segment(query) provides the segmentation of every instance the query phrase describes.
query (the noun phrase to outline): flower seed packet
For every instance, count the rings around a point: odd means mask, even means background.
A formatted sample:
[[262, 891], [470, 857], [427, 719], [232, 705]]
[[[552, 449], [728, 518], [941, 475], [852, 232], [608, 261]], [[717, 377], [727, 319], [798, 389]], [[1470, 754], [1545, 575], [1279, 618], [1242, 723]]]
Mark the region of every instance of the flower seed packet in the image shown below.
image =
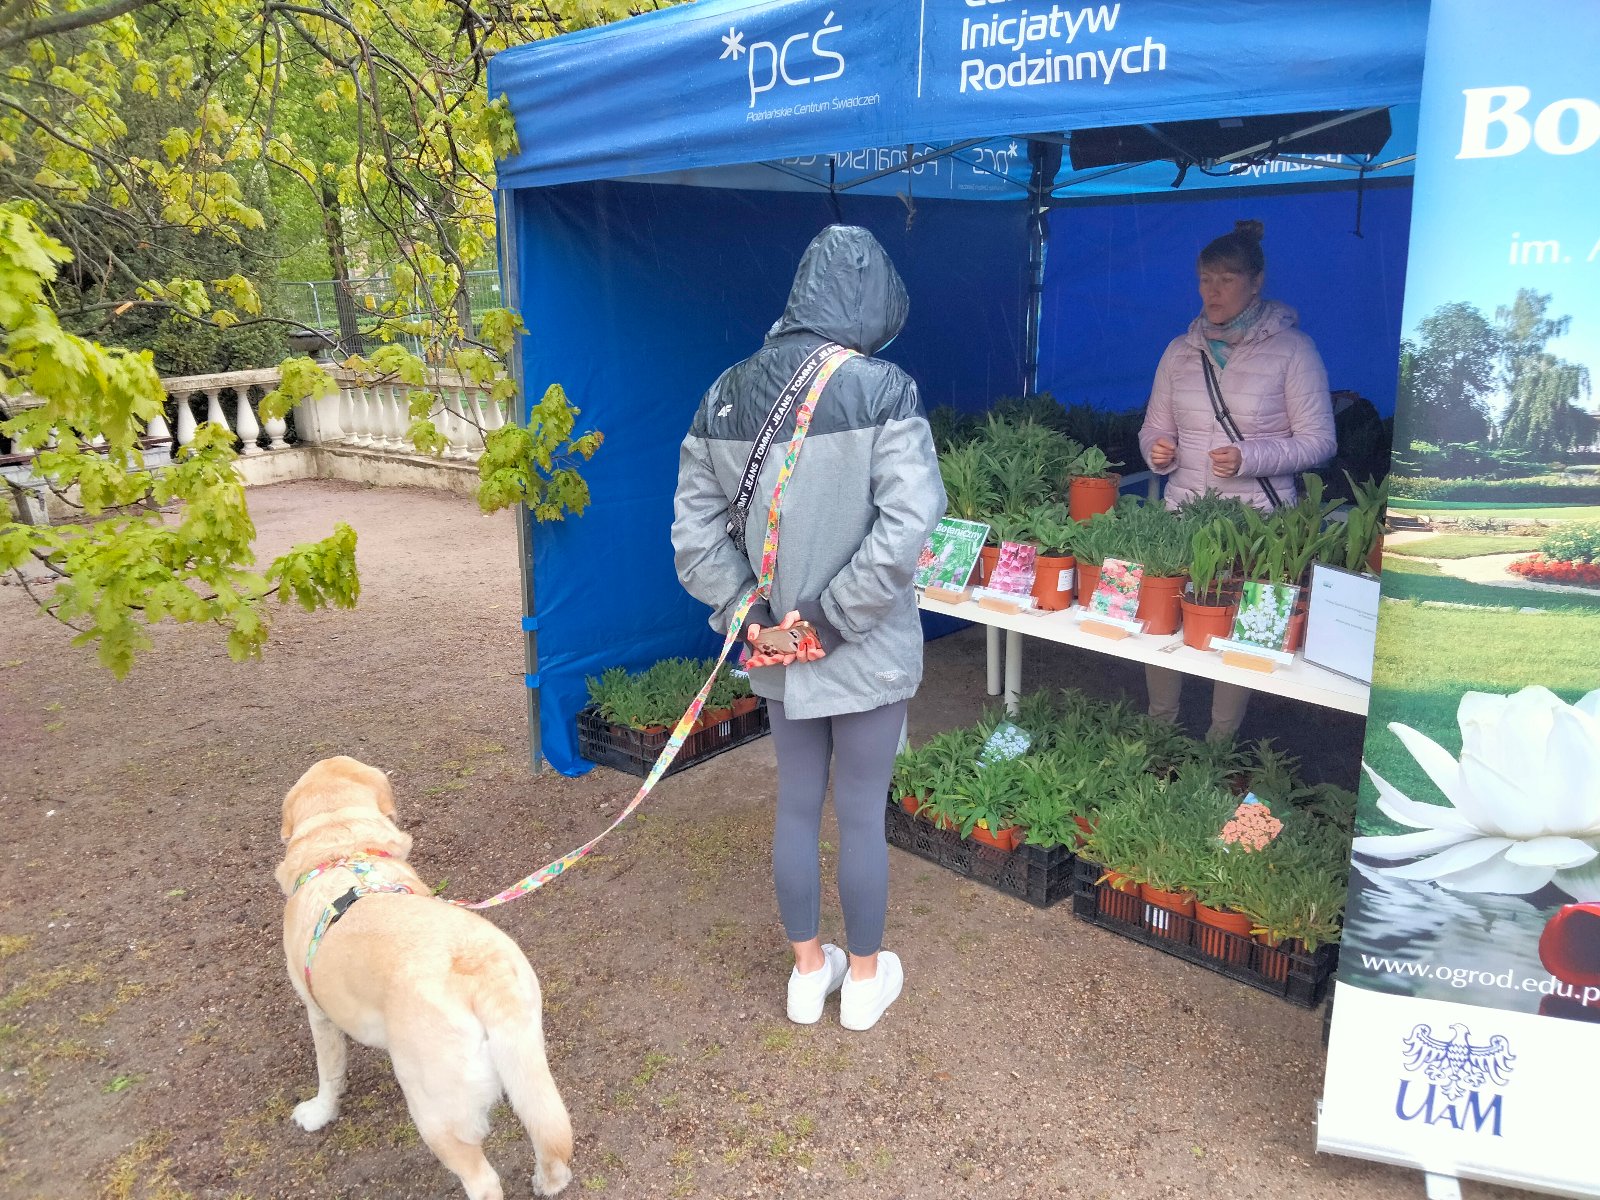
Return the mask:
[[1282, 653], [1288, 638], [1288, 626], [1301, 589], [1297, 585], [1275, 584], [1251, 581], [1243, 583], [1241, 599], [1232, 634], [1232, 640]]
[[1114, 558], [1106, 558], [1102, 565], [1099, 582], [1090, 599], [1089, 613], [1117, 620], [1131, 621], [1136, 619], [1143, 569], [1142, 565]]
[[987, 585], [990, 590], [1017, 596], [1031, 595], [1035, 577], [1037, 549], [1032, 545], [1007, 541], [1002, 541], [996, 564]]
[[987, 524], [946, 517], [942, 519], [930, 535], [919, 557], [914, 584], [918, 588], [933, 586], [955, 590], [965, 586], [978, 559], [989, 529]]

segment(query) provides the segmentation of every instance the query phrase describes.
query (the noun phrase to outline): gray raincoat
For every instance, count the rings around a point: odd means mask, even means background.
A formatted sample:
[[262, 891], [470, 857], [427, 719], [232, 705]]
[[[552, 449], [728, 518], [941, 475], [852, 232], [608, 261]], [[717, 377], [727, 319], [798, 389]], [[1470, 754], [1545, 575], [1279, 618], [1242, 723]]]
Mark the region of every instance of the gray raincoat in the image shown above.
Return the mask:
[[[947, 506], [937, 459], [915, 384], [904, 372], [886, 361], [853, 357], [835, 372], [817, 406], [784, 500], [778, 561], [768, 611], [758, 607], [749, 619], [765, 625], [792, 609], [817, 624], [827, 656], [813, 662], [751, 670], [752, 688], [760, 696], [781, 701], [790, 719], [807, 719], [873, 709], [914, 695], [922, 676], [923, 640], [912, 583], [919, 552]], [[725, 633], [739, 599], [756, 583], [770, 500], [793, 424], [791, 415], [764, 461], [746, 525], [747, 552], [741, 552], [725, 531], [726, 514], [754, 440], [777, 396], [810, 351], [829, 340], [870, 355], [886, 346], [904, 325], [908, 309], [905, 288], [879, 242], [864, 228], [832, 225], [812, 240], [799, 266], [785, 311], [754, 355], [726, 370], [704, 396], [681, 450], [672, 535], [678, 576], [689, 593], [712, 607], [711, 627]]]

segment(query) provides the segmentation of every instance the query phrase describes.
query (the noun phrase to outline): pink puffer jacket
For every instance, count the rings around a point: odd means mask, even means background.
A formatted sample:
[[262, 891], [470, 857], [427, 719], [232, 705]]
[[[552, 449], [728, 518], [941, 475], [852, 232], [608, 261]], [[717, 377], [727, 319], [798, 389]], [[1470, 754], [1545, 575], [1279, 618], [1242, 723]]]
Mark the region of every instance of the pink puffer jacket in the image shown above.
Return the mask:
[[1296, 327], [1296, 311], [1278, 301], [1266, 301], [1266, 311], [1229, 356], [1226, 367], [1217, 373], [1224, 399], [1242, 435], [1242, 467], [1237, 476], [1222, 479], [1212, 473], [1209, 451], [1232, 444], [1213, 414], [1200, 355], [1208, 354], [1198, 316], [1185, 334], [1171, 341], [1159, 362], [1139, 441], [1147, 461], [1154, 441], [1165, 435], [1178, 445], [1174, 463], [1156, 473], [1168, 476], [1164, 496], [1169, 508], [1211, 489], [1263, 508], [1271, 506], [1256, 477], [1269, 477], [1284, 503], [1294, 502], [1297, 474], [1334, 456], [1336, 439], [1326, 371], [1311, 338]]

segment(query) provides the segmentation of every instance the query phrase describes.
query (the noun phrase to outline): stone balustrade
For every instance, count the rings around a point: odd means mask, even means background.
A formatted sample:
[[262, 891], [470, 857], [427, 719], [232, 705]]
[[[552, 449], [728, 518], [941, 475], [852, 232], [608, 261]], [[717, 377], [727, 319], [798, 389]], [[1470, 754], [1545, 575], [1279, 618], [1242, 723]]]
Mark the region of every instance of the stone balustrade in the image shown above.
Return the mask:
[[[293, 410], [294, 445], [288, 443], [289, 423], [283, 419], [260, 420], [259, 399], [279, 384], [279, 370], [272, 368], [162, 379], [176, 416], [171, 425], [159, 414], [149, 422], [143, 440], [146, 466], [160, 468], [179, 450], [193, 442], [201, 422], [222, 426], [238, 438], [240, 458], [236, 466], [247, 485], [301, 478], [341, 478], [376, 484], [388, 483], [440, 487], [468, 495], [477, 487], [475, 465], [485, 446], [485, 436], [507, 422], [506, 405], [491, 399], [488, 391], [450, 371], [431, 371], [425, 387], [415, 389], [395, 382], [372, 382], [344, 368], [330, 368], [338, 391], [300, 403]], [[38, 519], [52, 503], [41, 480], [32, 471], [31, 454], [0, 455], [0, 473], [17, 485], [28, 508], [23, 519]], [[418, 454], [407, 435], [412, 423], [410, 394], [425, 390], [433, 399], [430, 416], [446, 444], [439, 456]], [[30, 406], [28, 397], [11, 397], [5, 402], [13, 411]]]
[[[354, 372], [337, 367], [331, 371], [338, 386], [337, 394], [302, 402], [294, 411], [297, 440], [308, 445], [338, 445], [360, 450], [415, 454], [407, 435], [412, 421], [409, 396], [415, 390], [430, 392], [434, 401], [430, 417], [447, 444], [440, 457], [459, 462], [476, 461], [485, 446], [485, 435], [505, 424], [505, 409], [483, 389], [453, 372], [432, 372], [426, 387], [415, 389], [395, 382], [369, 382]], [[176, 429], [171, 432], [177, 448], [192, 442], [199, 419], [228, 428], [240, 439], [242, 457], [288, 448], [286, 422], [280, 419], [261, 422], [257, 414], [258, 396], [278, 385], [277, 369], [163, 379], [168, 395], [177, 407]], [[236, 396], [234, 423], [230, 425], [220, 397], [229, 390]], [[147, 431], [154, 437], [167, 437], [166, 422], [157, 417]], [[195, 414], [203, 406], [203, 418]]]

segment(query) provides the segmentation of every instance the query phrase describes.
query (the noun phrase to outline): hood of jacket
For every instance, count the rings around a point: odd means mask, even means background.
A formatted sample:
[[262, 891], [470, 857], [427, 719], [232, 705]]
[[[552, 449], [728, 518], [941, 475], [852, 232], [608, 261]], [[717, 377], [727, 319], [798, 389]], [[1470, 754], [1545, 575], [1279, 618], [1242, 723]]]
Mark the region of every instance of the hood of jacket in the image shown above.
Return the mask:
[[[1298, 319], [1296, 310], [1280, 301], [1267, 300], [1263, 302], [1263, 313], [1236, 346], [1235, 350], [1260, 342], [1285, 330], [1297, 326]], [[1202, 331], [1205, 323], [1203, 314], [1197, 316], [1191, 323], [1186, 334], [1189, 345], [1205, 350], [1206, 340]]]
[[824, 229], [810, 244], [800, 262], [784, 312], [767, 334], [769, 339], [797, 332], [809, 332], [867, 355], [875, 354], [896, 337], [906, 322], [909, 306], [904, 285], [881, 245], [869, 231], [860, 227], [836, 225]]

